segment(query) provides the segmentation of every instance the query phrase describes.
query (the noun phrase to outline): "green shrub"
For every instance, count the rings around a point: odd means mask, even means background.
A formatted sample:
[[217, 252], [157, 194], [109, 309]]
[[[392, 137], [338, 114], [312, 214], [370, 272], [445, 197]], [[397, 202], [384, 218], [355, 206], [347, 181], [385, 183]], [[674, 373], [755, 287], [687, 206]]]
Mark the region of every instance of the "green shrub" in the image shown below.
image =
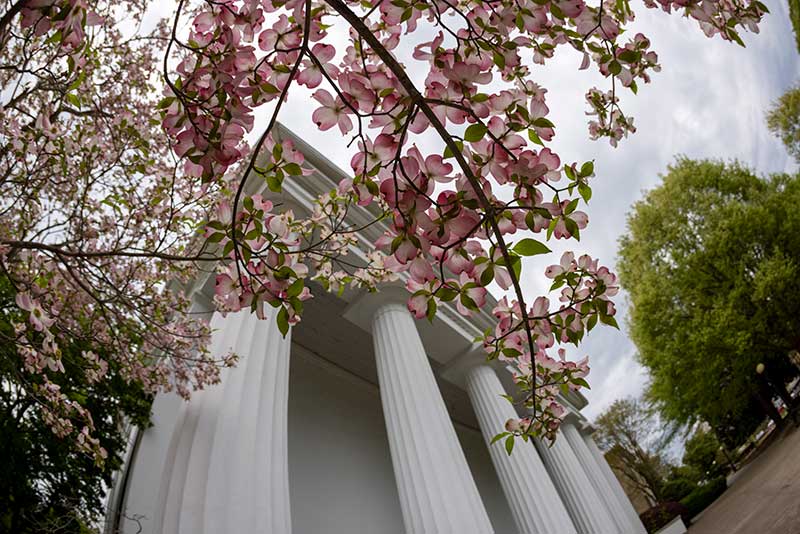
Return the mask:
[[684, 477], [679, 477], [666, 481], [662, 487], [661, 496], [664, 501], [679, 501], [693, 492], [698, 486], [696, 483]]
[[699, 486], [688, 495], [680, 501], [689, 511], [690, 517], [693, 517], [710, 505], [713, 502], [726, 490], [727, 486], [725, 477], [719, 477]]

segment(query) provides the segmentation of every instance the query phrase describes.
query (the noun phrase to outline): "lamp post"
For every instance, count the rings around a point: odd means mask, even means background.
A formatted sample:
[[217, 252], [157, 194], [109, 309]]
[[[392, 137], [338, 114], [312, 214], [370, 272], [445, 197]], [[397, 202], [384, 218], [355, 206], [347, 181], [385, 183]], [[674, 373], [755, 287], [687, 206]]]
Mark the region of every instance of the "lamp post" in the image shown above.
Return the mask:
[[772, 402], [773, 391], [764, 374], [766, 369], [763, 363], [756, 364], [756, 381], [758, 388], [756, 395], [757, 399], [765, 412], [765, 414], [773, 420], [778, 430], [783, 429], [785, 425], [782, 417]]

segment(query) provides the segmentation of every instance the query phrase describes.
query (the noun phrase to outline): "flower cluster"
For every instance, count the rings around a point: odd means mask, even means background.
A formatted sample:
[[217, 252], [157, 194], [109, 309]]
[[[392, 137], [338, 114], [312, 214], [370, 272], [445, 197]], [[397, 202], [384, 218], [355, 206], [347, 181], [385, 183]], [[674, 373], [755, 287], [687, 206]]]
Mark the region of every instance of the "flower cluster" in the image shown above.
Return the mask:
[[[0, 250], [2, 282], [13, 288], [21, 318], [15, 322], [14, 333], [0, 342], [15, 347], [20, 359], [20, 388], [57, 434], [72, 440], [77, 448], [101, 461], [105, 458], [86, 407], [59, 390], [65, 371], [63, 352], [79, 340], [83, 347], [74, 366], [90, 385], [108, 379], [111, 365], [115, 376], [141, 385], [148, 394], [173, 388], [187, 397], [193, 389], [217, 382], [220, 366], [227, 364], [208, 353], [209, 326], [188, 313], [191, 305], [180, 288], [196, 276], [196, 264], [181, 258], [205, 258], [201, 248], [190, 245], [198, 220], [206, 219], [210, 201], [219, 187], [207, 187], [176, 172], [161, 127], [153, 120], [158, 101], [156, 85], [161, 49], [167, 35], [163, 24], [147, 34], [125, 35], [116, 23], [123, 16], [139, 21], [148, 5], [138, 0], [119, 2], [62, 1], [15, 2], [19, 10], [18, 29], [0, 28], [0, 77], [2, 117], [0, 128]], [[168, 282], [176, 291], [165, 291]]]
[[[616, 276], [586, 254], [575, 260], [573, 253], [566, 252], [559, 263], [548, 267], [544, 275], [554, 280], [550, 290], [560, 289], [559, 305], [552, 310], [549, 298], [537, 297], [528, 311], [527, 320], [522, 316], [520, 302], [502, 299], [492, 311], [498, 322], [495, 331], [486, 333], [483, 343], [490, 356], [507, 363], [516, 383], [525, 396], [520, 402], [525, 406], [541, 416], [520, 422], [513, 432], [519, 435], [535, 435], [553, 438], [564, 411], [557, 401], [558, 394], [586, 386], [585, 378], [589, 370], [587, 357], [578, 362], [566, 360], [564, 348], [558, 348], [558, 360], [547, 353], [557, 343], [572, 343], [576, 345], [600, 322], [616, 327], [614, 316], [616, 312], [611, 299], [620, 291]], [[529, 350], [526, 335], [534, 339], [534, 351]]]

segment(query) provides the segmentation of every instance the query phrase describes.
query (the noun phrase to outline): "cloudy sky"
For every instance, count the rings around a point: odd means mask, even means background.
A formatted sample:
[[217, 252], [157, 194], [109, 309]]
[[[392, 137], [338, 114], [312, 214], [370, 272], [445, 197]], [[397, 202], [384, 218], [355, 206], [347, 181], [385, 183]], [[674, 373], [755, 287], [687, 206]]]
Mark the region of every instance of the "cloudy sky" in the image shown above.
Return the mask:
[[[591, 254], [615, 263], [618, 237], [626, 231], [626, 213], [643, 192], [659, 184], [659, 176], [676, 155], [703, 158], [739, 159], [763, 173], [790, 170], [793, 164], [778, 140], [770, 135], [765, 126], [765, 111], [774, 100], [800, 78], [800, 58], [795, 47], [786, 2], [780, 0], [767, 3], [770, 11], [759, 34], [745, 36], [746, 49], [718, 39], [708, 39], [689, 21], [650, 10], [641, 10], [634, 29], [649, 36], [660, 59], [662, 72], [654, 75], [652, 84], [641, 88], [637, 96], [628, 98], [624, 109], [635, 117], [638, 132], [614, 149], [603, 143], [589, 141], [580, 122], [566, 117], [570, 105], [558, 87], [567, 87], [575, 69], [560, 65], [554, 69], [558, 81], [547, 95], [562, 104], [552, 106], [556, 124], [561, 126], [556, 144], [561, 151], [582, 154], [585, 159], [596, 158], [594, 192], [589, 208], [590, 223], [579, 246]], [[627, 297], [618, 298], [622, 331], [605, 328], [593, 331], [581, 348], [590, 355], [592, 390], [587, 393], [590, 403], [584, 412], [593, 418], [617, 398], [640, 393], [648, 380], [645, 371], [635, 360], [636, 349], [627, 335], [625, 325]]]
[[[707, 39], [694, 22], [653, 10], [641, 9], [631, 29], [649, 36], [662, 64], [662, 72], [654, 75], [652, 84], [640, 87], [639, 95], [624, 94], [623, 108], [634, 117], [638, 132], [614, 149], [606, 142], [588, 140], [583, 95], [589, 86], [606, 87], [599, 78], [577, 69], [581, 58], [574, 54], [561, 54], [545, 67], [536, 67], [533, 78], [548, 89], [547, 96], [557, 134], [552, 145], [566, 161], [596, 160], [594, 194], [587, 211], [591, 220], [579, 243], [569, 242], [570, 249], [591, 254], [610, 266], [616, 261], [617, 238], [625, 232], [626, 214], [647, 189], [654, 187], [670, 162], [678, 155], [700, 158], [737, 159], [764, 173], [791, 169], [793, 164], [778, 141], [765, 128], [765, 109], [800, 77], [800, 57], [796, 52], [785, 0], [766, 1], [770, 11], [758, 35], [744, 34], [745, 48], [717, 39]], [[594, 417], [617, 398], [641, 393], [648, 377], [635, 358], [636, 349], [626, 334], [626, 296], [618, 298], [621, 332], [607, 327], [596, 329], [579, 349], [570, 351], [572, 357], [590, 356], [591, 366], [588, 417]], [[305, 95], [295, 95], [280, 120], [315, 145], [343, 168], [348, 168], [349, 154], [331, 135], [315, 131], [308, 119], [311, 108]], [[553, 257], [526, 265], [525, 290], [532, 295], [544, 294], [549, 284], [540, 273]]]
[[[588, 208], [590, 226], [582, 232], [582, 242], [552, 246], [555, 251], [570, 249], [600, 258], [603, 264], [614, 266], [618, 239], [625, 232], [626, 214], [647, 189], [654, 187], [676, 155], [703, 158], [739, 159], [763, 173], [793, 169], [793, 165], [778, 140], [770, 136], [765, 125], [765, 109], [800, 77], [800, 57], [795, 48], [785, 0], [764, 0], [771, 11], [758, 34], [742, 34], [746, 48], [714, 38], [708, 40], [693, 21], [645, 8], [636, 2], [637, 20], [628, 28], [649, 36], [663, 68], [649, 85], [641, 85], [637, 97], [624, 90], [622, 104], [627, 114], [634, 117], [638, 132], [614, 149], [605, 141], [588, 140], [584, 96], [589, 86], [607, 87], [599, 75], [577, 70], [581, 57], [573, 53], [561, 53], [545, 67], [535, 66], [532, 78], [548, 89], [547, 100], [557, 133], [552, 145], [563, 161], [595, 160], [594, 195]], [[636, 349], [626, 334], [626, 296], [617, 299], [621, 332], [607, 327], [597, 328], [579, 348], [568, 352], [573, 359], [589, 354], [591, 364], [589, 404], [584, 413], [592, 419], [617, 398], [642, 393], [648, 377], [635, 358]], [[350, 155], [337, 131], [319, 132], [309, 119], [316, 104], [302, 88], [293, 92], [279, 119], [344, 169], [349, 169]], [[524, 289], [531, 296], [545, 293], [550, 283], [540, 274], [554, 257], [526, 263]], [[341, 43], [346, 35], [334, 27], [332, 37]], [[170, 15], [168, 7], [163, 5], [153, 15]], [[416, 66], [410, 65], [415, 78], [424, 74]]]

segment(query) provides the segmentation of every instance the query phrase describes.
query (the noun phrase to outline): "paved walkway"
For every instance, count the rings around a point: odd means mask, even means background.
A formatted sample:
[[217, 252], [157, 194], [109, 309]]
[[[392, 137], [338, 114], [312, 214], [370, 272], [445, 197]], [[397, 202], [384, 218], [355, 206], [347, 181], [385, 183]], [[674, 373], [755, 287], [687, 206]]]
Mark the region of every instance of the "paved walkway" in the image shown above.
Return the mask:
[[800, 533], [800, 430], [791, 427], [743, 470], [724, 494], [700, 515], [689, 530], [689, 534], [789, 534]]

